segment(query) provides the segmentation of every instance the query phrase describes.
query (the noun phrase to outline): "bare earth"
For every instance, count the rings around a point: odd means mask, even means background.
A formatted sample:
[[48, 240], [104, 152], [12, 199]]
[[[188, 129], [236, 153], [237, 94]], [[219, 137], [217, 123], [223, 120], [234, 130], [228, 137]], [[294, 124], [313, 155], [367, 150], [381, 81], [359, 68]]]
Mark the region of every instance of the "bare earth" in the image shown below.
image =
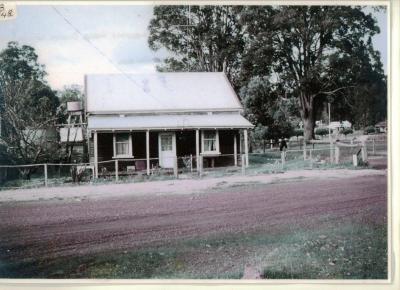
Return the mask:
[[387, 196], [387, 178], [386, 171], [376, 170], [326, 170], [322, 172], [316, 171], [301, 171], [276, 175], [242, 176], [197, 180], [166, 181], [150, 183], [109, 185], [63, 188], [55, 188], [1, 192], [0, 215], [0, 256], [10, 259], [46, 257], [51, 258], [100, 252], [163, 245], [184, 239], [205, 237], [215, 234], [231, 233], [276, 232], [288, 225], [301, 223], [303, 219], [311, 220], [322, 215], [330, 215], [336, 218], [353, 215], [366, 208], [373, 208], [370, 219], [381, 219], [386, 216]]

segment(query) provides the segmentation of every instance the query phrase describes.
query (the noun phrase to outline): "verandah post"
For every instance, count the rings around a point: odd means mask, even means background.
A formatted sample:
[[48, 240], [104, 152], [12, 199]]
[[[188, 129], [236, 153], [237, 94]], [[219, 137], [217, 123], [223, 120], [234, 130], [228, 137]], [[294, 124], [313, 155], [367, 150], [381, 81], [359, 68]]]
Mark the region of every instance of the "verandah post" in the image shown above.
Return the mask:
[[200, 147], [200, 142], [199, 129], [196, 129], [196, 164], [197, 172], [200, 172], [200, 161], [199, 154], [200, 150], [199, 145]]
[[94, 133], [94, 173], [96, 180], [98, 177], [98, 135], [96, 130]]
[[147, 175], [150, 175], [150, 147], [149, 134], [149, 130], [147, 130], [146, 133], [146, 165]]
[[237, 138], [235, 133], [234, 136], [234, 166], [237, 166]]
[[115, 162], [115, 178], [117, 182], [119, 179], [118, 164], [118, 159], [116, 159]]
[[178, 158], [176, 155], [174, 158], [174, 169], [173, 167], [174, 171], [174, 174], [175, 178], [178, 178]]
[[242, 175], [245, 175], [245, 166], [246, 168], [245, 163], [245, 154], [242, 154], [241, 157], [241, 169]]
[[199, 162], [199, 175], [202, 176], [203, 170], [203, 156], [201, 156], [203, 155], [199, 156], [198, 160]]

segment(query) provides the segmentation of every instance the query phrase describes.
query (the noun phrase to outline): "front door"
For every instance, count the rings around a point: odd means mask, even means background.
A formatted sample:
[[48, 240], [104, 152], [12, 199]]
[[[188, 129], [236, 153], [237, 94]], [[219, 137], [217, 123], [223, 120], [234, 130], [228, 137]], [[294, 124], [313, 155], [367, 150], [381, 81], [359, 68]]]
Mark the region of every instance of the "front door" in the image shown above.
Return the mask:
[[176, 155], [176, 140], [175, 133], [171, 132], [167, 133], [160, 133], [159, 136], [159, 159], [160, 167], [165, 168], [173, 168], [174, 166]]

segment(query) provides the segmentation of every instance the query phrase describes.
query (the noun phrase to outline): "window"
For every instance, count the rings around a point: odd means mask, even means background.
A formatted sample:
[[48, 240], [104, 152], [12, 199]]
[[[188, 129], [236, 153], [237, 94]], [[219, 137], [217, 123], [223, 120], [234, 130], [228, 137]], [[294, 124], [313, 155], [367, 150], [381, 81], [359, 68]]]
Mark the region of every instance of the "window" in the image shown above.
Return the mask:
[[203, 141], [203, 152], [206, 153], [211, 153], [209, 152], [215, 153], [219, 153], [219, 148], [218, 131], [203, 131], [202, 137]]
[[172, 141], [172, 135], [168, 134], [169, 135], [161, 135], [161, 150], [164, 151], [171, 151], [173, 150]]
[[130, 156], [132, 155], [131, 151], [131, 137], [129, 133], [119, 133], [114, 135], [114, 155], [115, 157], [126, 156]]

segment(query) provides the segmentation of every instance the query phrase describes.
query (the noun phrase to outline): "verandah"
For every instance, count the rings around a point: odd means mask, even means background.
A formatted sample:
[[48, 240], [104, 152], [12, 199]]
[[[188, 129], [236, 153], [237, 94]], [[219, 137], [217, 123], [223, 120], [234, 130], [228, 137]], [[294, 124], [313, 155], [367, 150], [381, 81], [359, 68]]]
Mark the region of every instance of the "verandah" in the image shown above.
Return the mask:
[[232, 165], [237, 166], [238, 158], [239, 153], [243, 153], [245, 157], [245, 165], [248, 166], [248, 134], [247, 129], [208, 129], [180, 130], [146, 130], [92, 131], [93, 135], [92, 141], [89, 141], [89, 151], [91, 154], [91, 161], [94, 165], [96, 179], [99, 175], [99, 169], [104, 161], [121, 160], [127, 161], [131, 160], [130, 167], [136, 170], [145, 170], [148, 176], [153, 168], [174, 168], [178, 158], [190, 157], [195, 166], [196, 170], [199, 171], [200, 162], [206, 162], [205, 166], [208, 167]]

